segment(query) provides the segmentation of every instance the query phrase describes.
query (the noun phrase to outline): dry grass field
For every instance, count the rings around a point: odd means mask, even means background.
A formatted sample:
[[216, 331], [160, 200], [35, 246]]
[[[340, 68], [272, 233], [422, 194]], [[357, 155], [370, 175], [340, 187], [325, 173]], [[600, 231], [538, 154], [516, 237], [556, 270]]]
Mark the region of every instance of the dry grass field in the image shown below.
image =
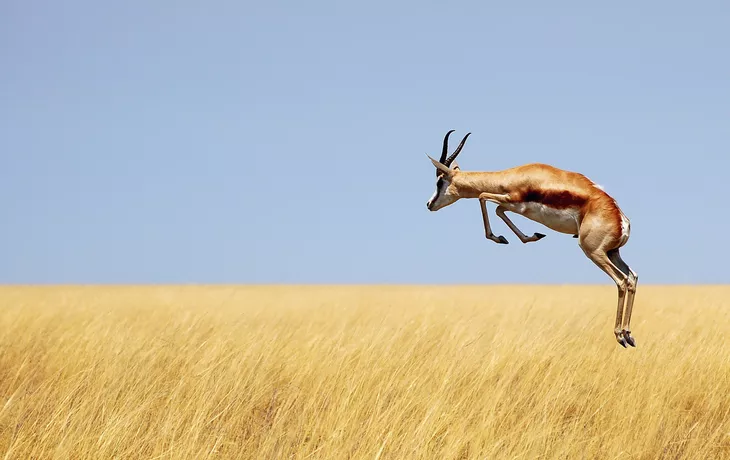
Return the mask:
[[228, 287], [0, 287], [0, 454], [7, 459], [195, 459], [218, 458], [273, 459], [709, 459], [730, 458], [730, 287], [665, 287], [640, 285], [632, 325], [638, 348], [623, 349], [613, 339], [615, 288], [607, 284], [599, 287], [525, 286], [435, 287]]

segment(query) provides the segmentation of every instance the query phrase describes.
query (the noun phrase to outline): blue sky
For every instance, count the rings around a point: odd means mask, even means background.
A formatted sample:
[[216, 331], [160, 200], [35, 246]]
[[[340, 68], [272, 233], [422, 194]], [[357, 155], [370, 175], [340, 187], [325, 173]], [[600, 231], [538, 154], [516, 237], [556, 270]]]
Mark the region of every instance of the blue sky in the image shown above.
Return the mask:
[[547, 233], [541, 242], [523, 245], [489, 209], [495, 232], [508, 238], [510, 245], [498, 245], [484, 239], [478, 201], [466, 200], [432, 214], [424, 207], [435, 186], [434, 169], [424, 154], [438, 155], [444, 132], [455, 128], [454, 145], [468, 131], [473, 133], [459, 159], [462, 170], [495, 170], [529, 162], [544, 162], [585, 173], [615, 197], [632, 222], [632, 237], [621, 253], [644, 283], [727, 283], [728, 175], [730, 138], [730, 5], [726, 2], [360, 2], [119, 2], [10, 0], [0, 4], [0, 190], [2, 205], [0, 283], [612, 283], [584, 256], [575, 240], [515, 215], [513, 220], [527, 233]]

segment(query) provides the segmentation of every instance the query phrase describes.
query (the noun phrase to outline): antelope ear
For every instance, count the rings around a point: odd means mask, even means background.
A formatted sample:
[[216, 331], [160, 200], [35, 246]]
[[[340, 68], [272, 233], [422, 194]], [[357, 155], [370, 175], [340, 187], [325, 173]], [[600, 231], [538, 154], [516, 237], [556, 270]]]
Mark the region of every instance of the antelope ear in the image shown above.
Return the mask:
[[451, 169], [457, 171], [455, 170], [460, 170], [460, 168], [456, 160], [454, 160], [451, 165]]
[[435, 167], [446, 175], [449, 176], [454, 172], [446, 166], [431, 157], [427, 154], [427, 156], [431, 161]]

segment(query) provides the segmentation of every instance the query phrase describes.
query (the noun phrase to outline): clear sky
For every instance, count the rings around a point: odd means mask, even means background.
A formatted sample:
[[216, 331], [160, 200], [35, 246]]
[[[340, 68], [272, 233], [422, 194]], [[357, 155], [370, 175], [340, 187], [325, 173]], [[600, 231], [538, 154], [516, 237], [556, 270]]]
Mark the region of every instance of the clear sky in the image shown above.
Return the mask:
[[473, 132], [458, 162], [464, 170], [496, 170], [528, 162], [544, 162], [585, 173], [615, 197], [632, 222], [632, 236], [622, 254], [644, 283], [728, 283], [728, 170], [730, 163], [730, 3], [721, 1], [569, 2], [348, 2], [34, 1], [7, 0], [0, 3], [0, 193], [2, 204], [0, 283], [612, 283], [583, 254], [575, 240], [515, 215], [513, 221], [527, 233], [544, 232], [547, 238], [524, 246], [489, 209], [495, 231], [511, 241], [505, 246], [485, 240], [478, 201], [466, 200], [432, 214], [424, 206], [435, 186], [434, 168], [424, 154], [438, 155], [444, 132], [454, 128], [453, 145], [469, 130]]

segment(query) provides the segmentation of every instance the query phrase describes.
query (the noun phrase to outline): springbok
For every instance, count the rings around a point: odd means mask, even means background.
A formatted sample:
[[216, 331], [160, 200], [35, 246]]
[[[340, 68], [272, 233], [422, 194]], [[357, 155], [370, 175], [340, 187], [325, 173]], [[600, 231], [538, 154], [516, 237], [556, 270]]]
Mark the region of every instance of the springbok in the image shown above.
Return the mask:
[[447, 159], [448, 139], [453, 130], [449, 130], [444, 138], [441, 156], [439, 162], [427, 155], [436, 168], [436, 190], [427, 203], [428, 211], [435, 211], [450, 205], [462, 198], [479, 198], [486, 238], [499, 244], [509, 244], [504, 236], [497, 236], [492, 232], [487, 213], [486, 202], [497, 203], [496, 213], [524, 244], [542, 239], [545, 235], [538, 232], [528, 237], [504, 214], [508, 211], [524, 216], [557, 232], [571, 235], [578, 239], [579, 245], [587, 257], [613, 279], [618, 289], [618, 302], [614, 332], [617, 342], [625, 348], [627, 344], [635, 347], [635, 340], [631, 333], [630, 324], [638, 276], [621, 258], [619, 251], [628, 241], [630, 234], [630, 222], [619, 207], [616, 201], [599, 186], [582, 174], [539, 163], [526, 164], [499, 171], [461, 171], [456, 160], [470, 134], [466, 134], [454, 152]]

